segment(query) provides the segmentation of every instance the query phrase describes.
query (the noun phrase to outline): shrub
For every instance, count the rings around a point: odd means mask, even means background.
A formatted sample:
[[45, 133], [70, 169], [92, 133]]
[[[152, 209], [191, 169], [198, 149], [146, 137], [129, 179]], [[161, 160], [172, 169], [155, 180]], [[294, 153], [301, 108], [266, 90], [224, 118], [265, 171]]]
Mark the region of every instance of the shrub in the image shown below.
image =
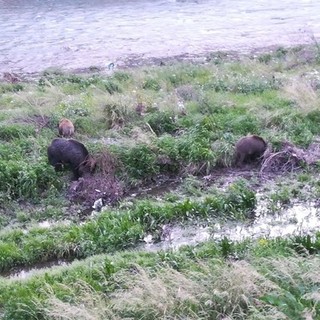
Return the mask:
[[280, 85], [275, 79], [271, 78], [271, 79], [267, 78], [262, 75], [260, 77], [252, 75], [243, 75], [226, 75], [221, 78], [217, 76], [214, 77], [203, 86], [203, 90], [209, 90], [213, 89], [217, 92], [229, 92], [247, 94], [260, 94], [264, 92], [269, 90], [278, 89]]
[[214, 116], [216, 127], [219, 128], [219, 132], [227, 132], [232, 133], [235, 135], [246, 135], [249, 133], [253, 134], [260, 131], [261, 125], [259, 120], [253, 115], [248, 114], [239, 108], [235, 108], [230, 110], [226, 113], [222, 112]]
[[98, 136], [100, 130], [105, 130], [108, 128], [108, 124], [106, 123], [104, 119], [92, 119], [92, 117], [80, 117], [82, 118], [77, 118], [74, 122], [75, 127], [76, 129], [76, 133], [79, 133], [88, 135], [92, 137]]
[[145, 80], [142, 86], [143, 89], [147, 89], [151, 90], [158, 91], [162, 88], [161, 87], [158, 81], [152, 78], [149, 78]]
[[37, 200], [44, 191], [52, 187], [61, 188], [61, 184], [57, 179], [55, 172], [50, 168], [49, 170], [47, 163], [40, 161], [37, 163], [29, 163], [24, 160], [10, 160], [8, 161], [0, 160], [0, 178], [1, 182], [0, 187], [0, 192], [8, 199], [17, 199], [19, 198], [33, 200]]
[[133, 113], [131, 112], [129, 108], [126, 104], [118, 103], [107, 103], [104, 107], [103, 111], [105, 116], [108, 128], [113, 128], [122, 127], [126, 121], [127, 121], [133, 117]]
[[104, 80], [103, 83], [104, 87], [109, 94], [111, 95], [115, 93], [121, 93], [122, 91], [121, 87], [120, 86], [117, 82], [113, 81], [114, 80], [106, 79], [108, 80]]
[[76, 88], [80, 89], [84, 89], [90, 86], [90, 85], [99, 83], [101, 80], [101, 78], [97, 76], [86, 77], [74, 74], [64, 74], [61, 72], [54, 72], [46, 71], [39, 80], [38, 85], [41, 87], [47, 86], [49, 82], [52, 85], [60, 85], [71, 84], [75, 86]]
[[157, 164], [157, 158], [155, 152], [150, 149], [151, 148], [144, 144], [139, 144], [128, 150], [121, 149], [119, 154], [119, 158], [123, 164], [125, 172], [131, 177], [137, 179], [142, 179], [151, 178], [155, 176], [159, 172], [159, 168]]
[[126, 82], [132, 79], [132, 76], [129, 74], [125, 72], [121, 71], [116, 71], [115, 73], [114, 71], [113, 78], [120, 82]]
[[310, 122], [310, 124], [308, 127], [310, 131], [314, 134], [319, 134], [320, 132], [319, 126], [320, 120], [320, 112], [319, 110], [315, 110], [310, 112], [304, 118]]
[[3, 140], [9, 141], [15, 138], [18, 138], [30, 136], [34, 136], [36, 131], [34, 127], [30, 125], [13, 124], [7, 125], [1, 125], [0, 128], [0, 139]]
[[255, 192], [251, 189], [246, 181], [241, 179], [230, 185], [227, 191], [226, 199], [226, 203], [229, 203], [229, 207], [231, 211], [237, 213], [241, 212], [241, 216], [243, 216], [243, 212], [247, 212], [248, 215], [255, 209], [257, 201], [256, 199]]
[[177, 123], [176, 125], [174, 114], [171, 112], [164, 112], [158, 111], [160, 112], [156, 112], [152, 113], [145, 118], [153, 130], [158, 136], [164, 133], [168, 133], [171, 134], [175, 131], [177, 130]]

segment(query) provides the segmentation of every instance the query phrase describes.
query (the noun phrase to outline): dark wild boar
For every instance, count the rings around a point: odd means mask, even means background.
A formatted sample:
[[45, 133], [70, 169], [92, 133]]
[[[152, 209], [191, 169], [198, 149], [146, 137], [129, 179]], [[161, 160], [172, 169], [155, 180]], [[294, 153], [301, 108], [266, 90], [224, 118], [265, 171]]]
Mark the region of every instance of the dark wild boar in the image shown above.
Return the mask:
[[264, 139], [258, 136], [254, 135], [249, 135], [244, 137], [243, 137], [239, 140], [238, 141], [235, 146], [235, 164], [239, 166], [242, 166], [244, 162], [246, 162], [253, 161], [262, 156], [267, 148], [267, 144]]
[[85, 146], [81, 143], [77, 141], [72, 139], [56, 138], [52, 142], [47, 151], [49, 163], [54, 167], [56, 171], [61, 170], [65, 165], [70, 167], [73, 173], [75, 181], [80, 177], [91, 175], [94, 170], [96, 165], [96, 161], [90, 156], [88, 151]]
[[70, 138], [71, 137], [74, 135], [74, 126], [72, 122], [68, 119], [64, 118], [60, 120], [59, 125], [59, 135], [62, 137]]

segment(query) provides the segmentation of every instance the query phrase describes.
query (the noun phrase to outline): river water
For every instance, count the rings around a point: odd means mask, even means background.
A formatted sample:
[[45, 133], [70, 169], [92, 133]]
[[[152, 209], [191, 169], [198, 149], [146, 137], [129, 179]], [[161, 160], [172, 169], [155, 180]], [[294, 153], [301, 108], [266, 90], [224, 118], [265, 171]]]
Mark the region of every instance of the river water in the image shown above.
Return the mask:
[[50, 67], [54, 67], [72, 70], [91, 67], [107, 67], [111, 62], [119, 66], [123, 65], [135, 59], [163, 58], [180, 55], [201, 55], [210, 51], [231, 50], [247, 52], [257, 48], [279, 45], [287, 46], [291, 45], [311, 43], [320, 37], [320, 1], [315, 0], [161, 0], [0, 0], [0, 72], [35, 73]]

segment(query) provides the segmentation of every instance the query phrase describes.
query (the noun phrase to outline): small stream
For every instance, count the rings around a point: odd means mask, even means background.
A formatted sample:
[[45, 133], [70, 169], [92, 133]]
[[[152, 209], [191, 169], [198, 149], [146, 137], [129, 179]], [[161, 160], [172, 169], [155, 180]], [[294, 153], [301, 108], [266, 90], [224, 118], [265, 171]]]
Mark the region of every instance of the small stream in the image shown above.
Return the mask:
[[31, 267], [19, 268], [13, 270], [8, 272], [2, 273], [1, 276], [4, 277], [14, 280], [19, 280], [26, 279], [37, 273], [39, 271], [43, 271], [49, 269], [53, 267], [64, 266], [66, 266], [71, 263], [69, 261], [60, 259], [62, 260], [58, 260], [47, 262], [41, 262]]
[[[233, 241], [240, 241], [249, 238], [253, 239], [283, 237], [297, 235], [302, 235], [313, 234], [320, 229], [320, 210], [315, 203], [295, 203], [289, 208], [283, 210], [279, 213], [271, 214], [266, 214], [262, 206], [257, 207], [255, 220], [244, 222], [236, 222], [216, 223], [213, 225], [198, 224], [164, 226], [164, 235], [161, 242], [153, 242], [152, 235], [145, 235], [144, 242], [135, 249], [153, 252], [161, 250], [175, 250], [184, 245], [195, 245], [210, 240], [221, 240], [225, 237]], [[54, 262], [40, 263], [30, 268], [17, 269], [7, 274], [2, 274], [3, 277], [17, 280], [25, 279], [47, 268], [58, 266], [67, 266], [70, 262], [63, 260], [53, 261]], [[49, 221], [44, 221], [39, 224], [40, 227], [47, 228], [52, 225]]]

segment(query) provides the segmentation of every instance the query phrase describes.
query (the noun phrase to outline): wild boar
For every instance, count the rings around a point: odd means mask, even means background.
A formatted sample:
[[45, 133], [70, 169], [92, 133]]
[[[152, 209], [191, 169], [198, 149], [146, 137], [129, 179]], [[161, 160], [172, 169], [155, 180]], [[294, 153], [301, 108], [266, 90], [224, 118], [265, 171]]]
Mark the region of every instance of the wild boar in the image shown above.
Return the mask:
[[243, 137], [239, 140], [238, 141], [235, 146], [235, 164], [239, 166], [242, 166], [244, 162], [252, 161], [262, 156], [267, 148], [267, 144], [264, 139], [256, 135], [249, 135], [244, 137]]
[[75, 181], [80, 177], [86, 176], [92, 174], [96, 166], [96, 162], [89, 153], [85, 146], [81, 143], [77, 141], [72, 139], [56, 138], [52, 142], [48, 147], [47, 152], [49, 162], [55, 169], [57, 171], [61, 170], [65, 165], [69, 166], [73, 173]]
[[62, 137], [71, 138], [74, 134], [74, 126], [72, 122], [68, 119], [64, 118], [60, 120], [59, 125], [59, 135]]

